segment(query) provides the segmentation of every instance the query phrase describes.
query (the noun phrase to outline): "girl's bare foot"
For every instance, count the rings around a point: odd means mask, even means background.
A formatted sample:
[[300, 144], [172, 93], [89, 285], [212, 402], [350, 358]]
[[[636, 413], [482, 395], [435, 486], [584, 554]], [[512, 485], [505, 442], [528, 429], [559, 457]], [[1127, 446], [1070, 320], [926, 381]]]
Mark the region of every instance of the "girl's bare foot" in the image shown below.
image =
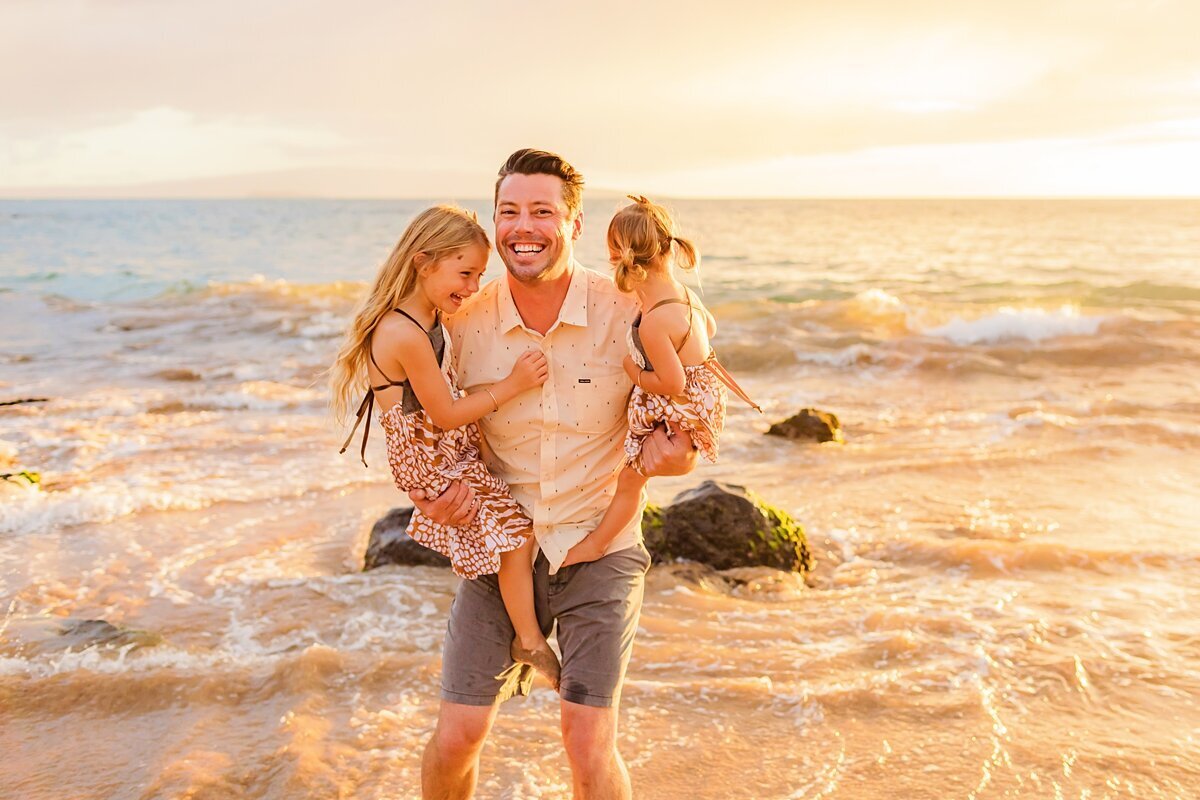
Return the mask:
[[510, 654], [514, 661], [531, 665], [549, 678], [556, 692], [559, 688], [560, 678], [560, 664], [557, 656], [545, 640], [531, 650], [523, 647], [519, 639], [514, 639], [510, 649]]

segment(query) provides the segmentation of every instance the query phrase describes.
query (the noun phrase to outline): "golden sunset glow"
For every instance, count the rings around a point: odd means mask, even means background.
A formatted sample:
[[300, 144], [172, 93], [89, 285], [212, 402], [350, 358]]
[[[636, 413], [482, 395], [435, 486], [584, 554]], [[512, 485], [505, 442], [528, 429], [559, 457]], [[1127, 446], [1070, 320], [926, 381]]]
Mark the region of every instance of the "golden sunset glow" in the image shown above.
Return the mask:
[[1200, 196], [1200, 50], [1193, 45], [1200, 5], [1189, 2], [796, 3], [750, 2], [715, 11], [684, 2], [577, 4], [555, 7], [469, 3], [416, 5], [372, 0], [340, 11], [322, 3], [6, 3], [0, 11], [0, 196], [196, 196], [482, 196], [500, 158], [519, 146], [561, 150], [582, 166], [592, 187], [696, 196]]

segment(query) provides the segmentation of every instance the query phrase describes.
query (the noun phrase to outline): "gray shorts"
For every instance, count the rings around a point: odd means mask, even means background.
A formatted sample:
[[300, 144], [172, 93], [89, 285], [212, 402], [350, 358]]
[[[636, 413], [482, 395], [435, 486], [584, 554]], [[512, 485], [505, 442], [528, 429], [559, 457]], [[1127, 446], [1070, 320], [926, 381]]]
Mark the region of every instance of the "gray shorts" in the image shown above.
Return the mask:
[[[634, 546], [602, 557], [598, 560], [564, 567], [550, 577], [546, 558], [539, 553], [533, 569], [535, 608], [544, 633], [548, 635], [557, 621], [557, 639], [562, 654], [561, 697], [572, 703], [605, 708], [616, 704], [632, 648], [643, 598], [645, 575], [652, 560], [641, 542]], [[509, 654], [514, 631], [503, 604], [495, 574], [461, 582], [451, 608], [443, 652], [441, 698], [464, 705], [487, 706], [529, 692], [534, 673], [530, 666], [513, 662]]]

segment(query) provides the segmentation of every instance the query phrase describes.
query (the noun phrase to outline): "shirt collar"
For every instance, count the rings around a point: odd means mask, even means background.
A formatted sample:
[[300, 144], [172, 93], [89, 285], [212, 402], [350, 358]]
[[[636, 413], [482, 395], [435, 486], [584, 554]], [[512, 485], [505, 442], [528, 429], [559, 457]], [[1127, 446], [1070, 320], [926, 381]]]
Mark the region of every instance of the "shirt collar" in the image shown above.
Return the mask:
[[[560, 310], [557, 322], [551, 326], [551, 331], [559, 324], [567, 324], [583, 327], [588, 326], [588, 279], [587, 272], [577, 261], [571, 261], [572, 277]], [[498, 297], [500, 329], [502, 333], [506, 333], [517, 327], [525, 327], [516, 306], [511, 293], [509, 282], [512, 278], [507, 271], [503, 274], [500, 284]]]

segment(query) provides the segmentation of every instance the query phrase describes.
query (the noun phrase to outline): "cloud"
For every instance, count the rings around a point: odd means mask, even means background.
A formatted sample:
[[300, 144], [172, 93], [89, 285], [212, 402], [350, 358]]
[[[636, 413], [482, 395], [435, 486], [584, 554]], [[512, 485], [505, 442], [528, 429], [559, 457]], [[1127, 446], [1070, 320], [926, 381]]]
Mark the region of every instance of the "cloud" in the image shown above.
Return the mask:
[[[930, 148], [1044, 141], [1085, 143], [1132, 126], [1200, 118], [1200, 51], [1192, 43], [1200, 22], [1200, 4], [1015, 0], [954, 4], [926, 1], [847, 0], [838, 4], [750, 0], [712, 11], [678, 0], [559, 5], [472, 3], [415, 4], [362, 0], [336, 8], [317, 0], [193, 3], [165, 1], [42, 3], [20, 0], [0, 5], [0, 169], [4, 185], [119, 185], [225, 174], [320, 169], [326, 174], [415, 169], [490, 173], [510, 150], [530, 145], [559, 150], [597, 174], [648, 176], [701, 174], [741, 181], [751, 163], [876, 158]], [[740, 192], [742, 184], [722, 185], [715, 192]]]
[[201, 177], [245, 170], [251, 166], [266, 170], [294, 166], [298, 163], [321, 161], [329, 151], [346, 147], [347, 141], [334, 132], [288, 128], [263, 120], [226, 117], [203, 118], [189, 112], [165, 106], [141, 111], [106, 124], [77, 130], [39, 132], [14, 138], [0, 156], [0, 170], [9, 186], [30, 186], [61, 184], [118, 184], [189, 177]]
[[610, 184], [635, 186], [642, 191], [690, 197], [722, 196], [729, 197], [1118, 197], [1123, 196], [1200, 197], [1200, 138], [1150, 142], [1101, 136], [1089, 139], [1043, 139], [869, 148], [854, 152], [786, 157], [747, 162], [706, 169], [692, 169], [647, 176], [606, 175], [601, 178]]

